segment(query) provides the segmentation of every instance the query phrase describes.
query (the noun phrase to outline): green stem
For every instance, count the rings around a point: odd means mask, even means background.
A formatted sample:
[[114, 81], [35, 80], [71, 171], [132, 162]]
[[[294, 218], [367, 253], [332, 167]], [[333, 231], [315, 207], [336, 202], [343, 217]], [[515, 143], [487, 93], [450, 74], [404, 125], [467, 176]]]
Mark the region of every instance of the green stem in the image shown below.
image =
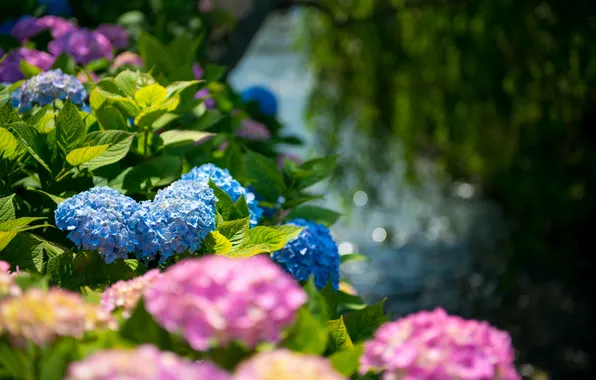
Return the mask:
[[148, 144], [149, 132], [148, 128], [145, 128], [144, 131], [144, 139], [143, 152], [143, 156], [145, 160], [146, 160], [148, 152]]

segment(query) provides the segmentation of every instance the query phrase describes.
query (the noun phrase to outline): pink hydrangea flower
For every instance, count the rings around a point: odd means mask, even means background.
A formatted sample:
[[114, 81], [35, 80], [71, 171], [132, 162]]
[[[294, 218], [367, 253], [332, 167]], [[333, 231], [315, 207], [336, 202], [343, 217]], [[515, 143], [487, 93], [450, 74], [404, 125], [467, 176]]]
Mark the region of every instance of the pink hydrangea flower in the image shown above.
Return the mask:
[[[21, 289], [15, 284], [14, 279], [14, 274], [10, 273], [10, 265], [6, 262], [0, 260], [0, 301], [4, 298], [19, 296], [21, 293]], [[1, 332], [1, 326], [0, 329]]]
[[[82, 83], [88, 83], [89, 81], [89, 76], [93, 82], [97, 82], [99, 79], [98, 75], [93, 72], [88, 72], [86, 73], [82, 71], [81, 71], [77, 74], [76, 78]], [[88, 73], [88, 77], [87, 75]]]
[[162, 352], [152, 345], [143, 345], [133, 349], [114, 349], [101, 351], [90, 356], [81, 361], [70, 364], [65, 380], [115, 380], [119, 379], [134, 380], [229, 380], [231, 375], [209, 362], [195, 362], [182, 358], [171, 352]]
[[45, 16], [40, 18], [29, 17], [19, 20], [12, 30], [12, 36], [22, 42], [29, 40], [32, 37], [46, 30], [49, 30], [53, 38], [58, 38], [68, 33], [77, 29], [76, 25], [65, 19], [54, 16]]
[[161, 274], [157, 268], [144, 274], [143, 276], [137, 277], [127, 281], [122, 280], [117, 282], [105, 290], [102, 296], [101, 303], [105, 310], [111, 313], [117, 309], [122, 308], [122, 316], [125, 318], [129, 318], [141, 297], [144, 291], [156, 282], [160, 278]]
[[279, 349], [274, 351], [259, 353], [239, 365], [233, 377], [233, 380], [267, 380], [272, 379], [295, 380], [346, 380], [348, 379], [335, 371], [328, 360], [322, 357], [302, 354], [283, 349]]
[[104, 35], [110, 42], [114, 48], [119, 49], [123, 49], [127, 47], [129, 42], [129, 35], [127, 30], [121, 26], [112, 24], [102, 24], [95, 30]]
[[117, 55], [114, 60], [112, 64], [112, 68], [117, 69], [123, 66], [131, 66], [142, 67], [143, 63], [142, 58], [137, 54], [129, 51], [125, 51]]
[[365, 343], [363, 356], [360, 361], [360, 373], [365, 375], [369, 370], [384, 371], [383, 380], [423, 378], [431, 380], [452, 379], [483, 380], [514, 380], [521, 379], [514, 366], [514, 353], [509, 335], [491, 326], [487, 323], [448, 315], [443, 309], [438, 308], [431, 312], [422, 311], [393, 322], [386, 323], [378, 329], [373, 339]]
[[67, 53], [73, 57], [77, 63], [85, 65], [92, 61], [103, 58], [113, 59], [112, 45], [108, 39], [102, 34], [96, 31], [91, 31], [84, 29], [80, 29], [69, 32], [52, 41], [48, 45], [48, 49], [53, 55], [57, 56], [63, 53]]
[[25, 78], [20, 69], [20, 62], [23, 60], [30, 64], [40, 68], [44, 71], [50, 70], [55, 61], [55, 57], [45, 52], [35, 50], [26, 48], [20, 48], [10, 52], [0, 64], [0, 82], [7, 82], [12, 83]]
[[241, 121], [241, 125], [236, 131], [236, 135], [245, 139], [253, 141], [267, 141], [271, 139], [271, 134], [267, 127], [263, 124], [256, 121], [252, 119], [245, 119]]
[[98, 328], [116, 328], [117, 326], [109, 313], [99, 306], [85, 303], [80, 294], [71, 292], [56, 288], [48, 290], [33, 288], [19, 296], [7, 299], [0, 303], [0, 331], [5, 330], [17, 344], [25, 344], [28, 338], [38, 345], [43, 346], [51, 344], [57, 338], [63, 336], [82, 337], [85, 331], [89, 331]]
[[147, 309], [157, 322], [170, 332], [180, 332], [195, 350], [207, 350], [215, 344], [224, 345], [235, 340], [242, 342], [252, 348], [261, 341], [277, 342], [280, 338], [281, 330], [293, 322], [297, 311], [307, 298], [306, 294], [293, 279], [267, 257], [259, 256], [243, 259], [232, 259], [221, 256], [211, 255], [198, 259], [189, 259], [179, 262], [166, 271], [159, 282], [145, 292], [145, 300]]

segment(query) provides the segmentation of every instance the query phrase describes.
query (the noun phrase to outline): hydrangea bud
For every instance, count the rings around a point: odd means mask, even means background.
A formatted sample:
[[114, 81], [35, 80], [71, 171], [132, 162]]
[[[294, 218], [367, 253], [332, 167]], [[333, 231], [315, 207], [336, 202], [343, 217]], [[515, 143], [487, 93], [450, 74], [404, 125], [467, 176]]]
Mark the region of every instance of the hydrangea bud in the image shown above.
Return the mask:
[[206, 184], [194, 181], [178, 180], [168, 187], [159, 191], [154, 200], [144, 202], [132, 218], [137, 227], [138, 239], [138, 257], [145, 260], [150, 260], [156, 258], [159, 252], [161, 263], [175, 253], [182, 253], [188, 250], [192, 253], [197, 251], [201, 246], [202, 241], [210, 231], [215, 230], [215, 207], [217, 200], [212, 189]]
[[271, 139], [271, 134], [267, 127], [263, 124], [256, 121], [252, 119], [245, 119], [241, 121], [241, 125], [236, 131], [236, 135], [245, 139], [253, 141], [267, 141]]
[[514, 354], [509, 335], [491, 326], [487, 323], [474, 320], [466, 320], [456, 316], [450, 316], [442, 309], [438, 308], [431, 312], [422, 311], [393, 322], [386, 323], [377, 330], [373, 339], [365, 343], [364, 352], [360, 360], [360, 373], [364, 374], [371, 370], [377, 372], [384, 371], [382, 378], [386, 380], [418, 378], [431, 379], [507, 380], [521, 379], [513, 364]]
[[136, 201], [108, 187], [96, 187], [86, 191], [82, 192], [60, 203], [55, 212], [55, 219], [57, 228], [68, 232], [67, 237], [78, 247], [89, 250], [97, 250], [108, 264], [119, 258], [128, 258], [128, 253], [134, 251], [137, 243], [135, 226], [131, 221], [132, 216], [140, 207]]
[[19, 102], [19, 106], [23, 108], [29, 108], [36, 104], [42, 106], [48, 104], [57, 99], [63, 100], [70, 99], [74, 104], [83, 105], [87, 94], [81, 82], [71, 75], [63, 74], [60, 69], [56, 69], [41, 73], [24, 82], [20, 89], [21, 90]]
[[25, 78], [21, 71], [20, 66], [22, 60], [41, 69], [43, 71], [49, 70], [54, 63], [55, 59], [52, 55], [41, 51], [25, 48], [19, 48], [8, 53], [8, 54], [0, 63], [0, 82], [4, 82], [13, 83]]
[[229, 380], [231, 375], [209, 362], [195, 362], [182, 358], [171, 352], [162, 352], [152, 345], [143, 345], [133, 349], [113, 349], [98, 352], [78, 362], [72, 363], [68, 368], [65, 380], [116, 380], [120, 379], [133, 380]]
[[39, 346], [49, 345], [59, 337], [63, 336], [82, 337], [85, 332], [101, 328], [117, 328], [115, 322], [108, 313], [99, 306], [85, 303], [80, 294], [56, 288], [48, 290], [33, 288], [17, 297], [10, 298], [0, 303], [0, 331], [4, 330], [14, 342], [20, 345], [24, 343], [29, 339]]
[[113, 59], [112, 45], [106, 36], [99, 32], [95, 31], [90, 31], [86, 29], [77, 29], [63, 35], [55, 39], [48, 44], [48, 51], [56, 56], [65, 53], [73, 57], [76, 62], [80, 64], [85, 65], [92, 61], [104, 58], [111, 60]]
[[233, 341], [240, 341], [251, 348], [260, 342], [277, 342], [280, 338], [281, 331], [294, 321], [296, 312], [306, 301], [307, 297], [303, 289], [268, 258], [263, 256], [257, 256], [246, 259], [232, 259], [221, 256], [212, 255], [197, 259], [187, 259], [176, 264], [165, 272], [159, 282], [145, 292], [145, 303], [148, 311], [160, 325], [170, 332], [179, 332], [195, 350], [204, 351], [215, 345], [225, 345]]
[[106, 289], [102, 294], [101, 303], [105, 310], [111, 313], [118, 309], [122, 309], [122, 317], [129, 318], [132, 312], [137, 305], [144, 291], [154, 284], [160, 278], [161, 274], [158, 269], [154, 269], [140, 276], [127, 281], [121, 280]]
[[348, 379], [335, 371], [327, 358], [311, 355], [307, 355], [294, 352], [284, 349], [279, 349], [274, 351], [258, 353], [246, 361], [240, 364], [233, 377], [233, 380], [275, 380], [279, 379], [288, 380], [346, 380]]
[[208, 184], [210, 179], [235, 202], [243, 195], [248, 205], [250, 217], [250, 223], [251, 227], [256, 226], [261, 218], [263, 211], [259, 206], [254, 194], [248, 191], [237, 181], [233, 178], [227, 169], [222, 169], [210, 163], [194, 168], [180, 178], [183, 180], [188, 180], [197, 181], [201, 183]]
[[287, 243], [285, 247], [278, 251], [273, 253], [271, 257], [276, 262], [280, 264], [287, 272], [291, 274], [299, 281], [305, 281], [312, 275], [318, 288], [323, 288], [331, 280], [334, 289], [338, 290], [339, 284], [339, 272], [340, 258], [337, 245], [331, 236], [329, 231], [324, 225], [302, 219], [296, 219], [288, 222], [288, 224], [305, 227], [298, 237]]
[[129, 51], [125, 51], [116, 56], [112, 64], [112, 69], [117, 69], [123, 66], [143, 67], [143, 63], [142, 58], [137, 54]]
[[129, 42], [129, 35], [127, 30], [121, 26], [112, 24], [100, 24], [96, 31], [104, 35], [110, 42], [114, 48], [119, 49], [123, 49], [127, 47]]

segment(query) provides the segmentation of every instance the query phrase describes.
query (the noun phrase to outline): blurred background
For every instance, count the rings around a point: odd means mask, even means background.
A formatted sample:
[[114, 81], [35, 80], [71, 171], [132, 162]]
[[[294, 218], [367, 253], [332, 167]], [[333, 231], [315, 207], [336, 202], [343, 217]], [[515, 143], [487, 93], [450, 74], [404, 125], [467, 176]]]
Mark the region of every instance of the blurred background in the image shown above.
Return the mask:
[[[303, 138], [304, 146], [288, 146], [288, 151], [303, 159], [322, 154], [339, 154], [339, 171], [319, 191], [327, 195], [322, 205], [345, 213], [333, 232], [342, 254], [359, 252], [372, 259], [347, 265], [344, 275], [369, 302], [387, 297], [386, 308], [395, 317], [437, 305], [464, 316], [487, 320], [512, 334], [521, 373], [528, 379], [594, 379], [596, 353], [594, 328], [596, 295], [591, 287], [594, 278], [596, 207], [596, 4], [593, 0], [221, 0], [130, 1], [92, 0], [70, 2], [81, 23], [117, 22], [131, 26], [149, 24], [160, 37], [177, 33], [165, 16], [177, 6], [196, 7], [211, 14], [221, 27], [213, 31], [207, 54], [211, 61], [227, 66], [227, 81], [238, 91], [255, 85], [267, 87], [276, 95], [284, 134]], [[154, 18], [143, 19], [144, 10], [153, 7]], [[154, 2], [163, 5], [156, 13]]]

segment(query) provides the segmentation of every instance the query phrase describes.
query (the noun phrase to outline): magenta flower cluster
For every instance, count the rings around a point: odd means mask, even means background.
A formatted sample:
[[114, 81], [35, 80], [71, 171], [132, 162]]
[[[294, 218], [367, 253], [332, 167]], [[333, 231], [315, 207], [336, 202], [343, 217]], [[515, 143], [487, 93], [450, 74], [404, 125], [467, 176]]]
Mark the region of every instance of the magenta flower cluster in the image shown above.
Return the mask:
[[514, 354], [509, 335], [491, 326], [487, 323], [448, 315], [443, 309], [438, 308], [431, 312], [422, 311], [393, 322], [386, 323], [378, 329], [373, 339], [365, 343], [364, 352], [360, 361], [360, 373], [365, 374], [370, 371], [378, 372], [383, 371], [382, 380], [415, 379], [439, 380], [445, 379], [490, 380], [516, 380], [520, 378], [513, 364]]
[[116, 349], [101, 351], [90, 356], [81, 361], [73, 363], [69, 366], [65, 380], [115, 380], [119, 379], [134, 380], [202, 380], [230, 380], [230, 375], [223, 370], [208, 362], [194, 362], [180, 357], [170, 352], [161, 352], [156, 347], [149, 345], [145, 345], [132, 349]]
[[179, 332], [194, 349], [201, 351], [206, 350], [216, 345], [225, 345], [233, 341], [238, 341], [250, 347], [255, 347], [260, 341], [275, 342], [280, 340], [282, 330], [294, 321], [296, 311], [307, 301], [307, 295], [291, 276], [285, 273], [267, 257], [259, 256], [241, 260], [212, 255], [198, 259], [184, 260], [176, 264], [162, 274], [161, 280], [145, 292], [145, 303], [148, 311], [160, 325], [170, 332]]
[[105, 290], [102, 295], [101, 304], [105, 310], [111, 313], [118, 309], [122, 309], [122, 317], [129, 318], [132, 312], [138, 303], [143, 294], [143, 292], [158, 281], [161, 275], [159, 269], [153, 269], [143, 275], [127, 281], [123, 280], [117, 282]]

